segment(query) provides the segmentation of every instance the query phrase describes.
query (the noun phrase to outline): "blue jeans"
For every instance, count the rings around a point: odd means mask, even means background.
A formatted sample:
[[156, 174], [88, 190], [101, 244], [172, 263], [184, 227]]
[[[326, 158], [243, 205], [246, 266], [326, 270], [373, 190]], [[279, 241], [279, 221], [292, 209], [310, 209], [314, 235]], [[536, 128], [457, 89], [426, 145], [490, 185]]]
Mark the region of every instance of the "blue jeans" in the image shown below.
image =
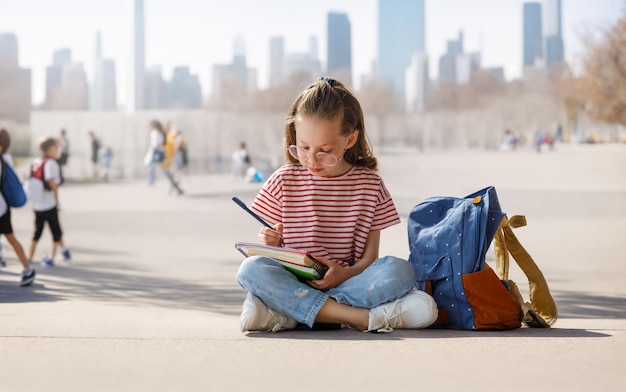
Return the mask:
[[273, 310], [290, 317], [301, 323], [312, 327], [318, 313], [328, 298], [332, 298], [339, 303], [357, 307], [370, 309], [377, 306], [397, 299], [403, 296], [413, 288], [415, 283], [415, 277], [413, 269], [409, 263], [405, 260], [390, 256], [379, 258], [360, 274], [349, 279], [334, 288], [324, 291], [317, 290], [298, 280], [293, 274], [286, 270], [276, 261], [270, 258], [259, 256], [253, 256], [243, 261], [237, 275], [237, 280], [241, 287], [259, 298]]
[[148, 166], [148, 180], [150, 185], [154, 184], [154, 183], [156, 180], [156, 165], [158, 165], [154, 162], [151, 162]]

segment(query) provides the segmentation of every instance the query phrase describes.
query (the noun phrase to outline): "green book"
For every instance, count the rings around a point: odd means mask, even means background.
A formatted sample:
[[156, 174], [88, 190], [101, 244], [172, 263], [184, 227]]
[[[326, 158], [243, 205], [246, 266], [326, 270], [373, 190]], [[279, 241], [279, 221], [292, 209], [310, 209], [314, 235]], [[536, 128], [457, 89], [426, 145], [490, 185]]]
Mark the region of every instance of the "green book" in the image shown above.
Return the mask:
[[234, 245], [245, 257], [256, 256], [265, 256], [276, 260], [285, 268], [297, 276], [307, 280], [318, 279], [323, 277], [328, 268], [317, 260], [308, 252], [292, 248], [271, 246], [257, 243], [243, 242], [238, 242]]

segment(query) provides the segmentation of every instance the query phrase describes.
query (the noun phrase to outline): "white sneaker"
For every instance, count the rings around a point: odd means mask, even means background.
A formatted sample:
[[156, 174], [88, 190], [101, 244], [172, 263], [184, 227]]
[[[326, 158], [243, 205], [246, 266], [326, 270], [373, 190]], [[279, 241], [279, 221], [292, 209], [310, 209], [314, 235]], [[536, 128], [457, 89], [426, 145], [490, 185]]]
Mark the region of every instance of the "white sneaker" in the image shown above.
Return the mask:
[[251, 331], [277, 332], [279, 331], [293, 329], [297, 326], [297, 321], [284, 315], [278, 313], [271, 309], [257, 297], [249, 293], [247, 293], [240, 319], [240, 328], [242, 332]]
[[432, 297], [423, 291], [413, 289], [404, 296], [392, 302], [386, 303], [369, 310], [369, 320], [368, 329], [364, 332], [391, 332], [395, 329], [414, 329], [427, 328], [436, 321], [438, 314], [436, 303]]

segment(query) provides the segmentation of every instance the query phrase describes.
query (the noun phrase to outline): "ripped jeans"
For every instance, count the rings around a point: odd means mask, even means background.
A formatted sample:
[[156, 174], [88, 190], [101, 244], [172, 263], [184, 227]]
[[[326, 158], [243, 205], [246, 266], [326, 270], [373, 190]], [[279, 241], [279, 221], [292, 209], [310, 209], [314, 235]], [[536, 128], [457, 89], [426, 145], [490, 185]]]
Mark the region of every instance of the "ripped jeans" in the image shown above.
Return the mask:
[[328, 298], [332, 298], [342, 304], [369, 309], [402, 297], [414, 287], [415, 277], [413, 269], [407, 261], [391, 256], [386, 256], [378, 259], [360, 274], [349, 279], [334, 288], [324, 291], [317, 290], [300, 281], [291, 273], [285, 269], [276, 261], [270, 258], [261, 256], [253, 256], [243, 261], [237, 274], [237, 281], [243, 289], [258, 297], [273, 310], [290, 317], [301, 323], [312, 327], [317, 314]]

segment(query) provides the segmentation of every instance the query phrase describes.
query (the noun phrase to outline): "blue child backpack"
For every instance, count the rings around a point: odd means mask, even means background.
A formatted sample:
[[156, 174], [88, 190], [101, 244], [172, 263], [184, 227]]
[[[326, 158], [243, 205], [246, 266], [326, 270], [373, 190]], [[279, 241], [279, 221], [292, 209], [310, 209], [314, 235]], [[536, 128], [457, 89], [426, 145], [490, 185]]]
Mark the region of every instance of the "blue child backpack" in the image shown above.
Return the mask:
[[[408, 215], [408, 232], [410, 251], [409, 260], [415, 272], [417, 288], [427, 291], [434, 297], [439, 309], [439, 316], [432, 328], [483, 330], [511, 329], [520, 327], [522, 322], [530, 326], [547, 327], [556, 320], [556, 307], [541, 273], [534, 262], [521, 246], [508, 226], [509, 222], [501, 209], [495, 188], [491, 186], [462, 198], [452, 197], [431, 197], [417, 204]], [[509, 250], [527, 276], [531, 285], [531, 302], [525, 304], [514, 281], [508, 280], [508, 254]], [[485, 262], [486, 254], [495, 235], [498, 239], [496, 250], [498, 276]], [[525, 217], [512, 217], [511, 221], [516, 222], [516, 228], [525, 224]], [[538, 316], [534, 302], [538, 302], [540, 311]]]
[[7, 205], [13, 207], [21, 207], [26, 203], [27, 199], [21, 183], [14, 170], [4, 160], [0, 155], [1, 166], [2, 164], [2, 173], [0, 179], [0, 188], [2, 195], [6, 201]]

